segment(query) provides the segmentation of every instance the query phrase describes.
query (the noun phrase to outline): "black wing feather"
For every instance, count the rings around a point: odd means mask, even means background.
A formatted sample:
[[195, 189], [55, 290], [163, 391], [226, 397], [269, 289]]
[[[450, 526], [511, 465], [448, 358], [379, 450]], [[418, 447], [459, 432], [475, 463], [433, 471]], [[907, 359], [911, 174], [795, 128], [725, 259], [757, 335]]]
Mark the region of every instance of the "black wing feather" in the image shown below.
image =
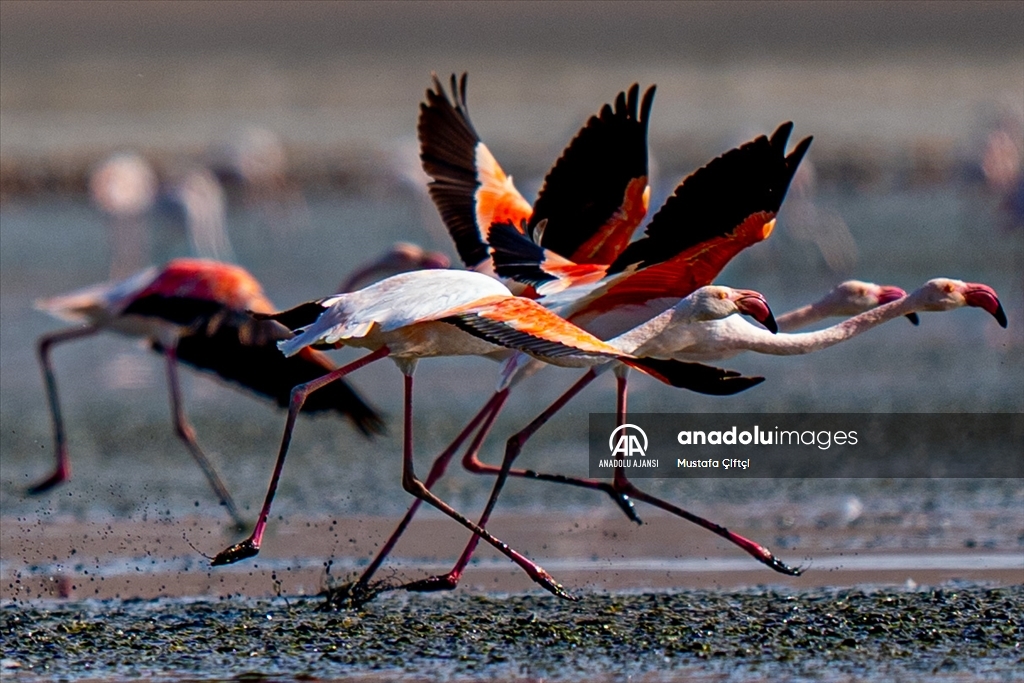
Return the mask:
[[608, 355], [611, 359], [616, 356], [609, 354], [599, 354], [591, 352], [584, 352], [579, 349], [553, 341], [541, 339], [517, 330], [506, 323], [474, 314], [463, 314], [441, 318], [440, 321], [451, 324], [477, 337], [498, 345], [521, 351], [535, 353], [541, 356], [551, 358], [585, 355]]
[[538, 286], [556, 278], [542, 269], [541, 265], [545, 259], [545, 249], [531, 240], [509, 223], [493, 224], [489, 234], [492, 258], [496, 274], [503, 278], [507, 278], [523, 284]]
[[420, 113], [417, 128], [423, 170], [433, 179], [429, 184], [429, 193], [440, 213], [443, 221], [456, 245], [460, 258], [467, 267], [472, 268], [487, 258], [486, 244], [481, 240], [480, 227], [476, 225], [474, 198], [478, 186], [476, 160], [476, 149], [480, 139], [470, 120], [466, 103], [466, 73], [458, 83], [454, 74], [451, 78], [451, 100], [437, 76], [433, 75], [434, 88], [426, 91], [426, 102], [420, 104]]
[[645, 237], [629, 245], [610, 267], [609, 274], [620, 272], [634, 263], [642, 268], [662, 262], [694, 246], [719, 236], [727, 235], [750, 216], [759, 212], [778, 212], [794, 174], [813, 138], [808, 137], [800, 142], [789, 156], [785, 156], [785, 148], [793, 123], [785, 123], [778, 128], [770, 139], [762, 136], [722, 155], [688, 176], [654, 216], [645, 231]]
[[566, 258], [572, 258], [576, 250], [596, 233], [620, 207], [628, 184], [633, 179], [648, 176], [648, 123], [655, 90], [654, 85], [647, 89], [640, 104], [638, 84], [633, 84], [627, 93], [619, 93], [614, 108], [606, 104], [596, 116], [592, 116], [567, 147], [548, 174], [536, 201], [528, 227], [531, 236], [540, 220], [549, 221], [539, 241], [543, 246]]
[[698, 363], [644, 358], [628, 360], [628, 364], [643, 371], [648, 371], [659, 379], [674, 387], [687, 389], [699, 393], [713, 395], [730, 395], [738, 393], [764, 382], [764, 377], [745, 377], [736, 372]]

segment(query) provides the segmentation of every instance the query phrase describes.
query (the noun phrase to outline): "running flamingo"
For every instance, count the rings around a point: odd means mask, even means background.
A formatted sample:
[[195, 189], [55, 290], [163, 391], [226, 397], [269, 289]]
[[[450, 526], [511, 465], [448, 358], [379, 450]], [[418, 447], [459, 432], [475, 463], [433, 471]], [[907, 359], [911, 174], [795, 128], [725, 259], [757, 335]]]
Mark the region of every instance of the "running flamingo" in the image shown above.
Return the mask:
[[[498, 274], [539, 288], [554, 281], [547, 291], [560, 293], [546, 301], [567, 318], [603, 338], [621, 333], [675, 303], [698, 287], [709, 284], [725, 264], [743, 248], [768, 237], [792, 177], [812, 140], [806, 137], [787, 156], [785, 148], [793, 124], [782, 124], [770, 138], [762, 136], [723, 155], [686, 177], [645, 230], [645, 238], [626, 247], [630, 236], [647, 209], [646, 128], [653, 96], [653, 87], [645, 96], [641, 115], [634, 114], [637, 86], [618, 98], [615, 113], [608, 106], [579, 133], [550, 174], [532, 211], [479, 138], [467, 115], [464, 74], [458, 86], [452, 76], [453, 105], [438, 80], [421, 108], [419, 130], [424, 170], [434, 178], [430, 191], [467, 267], [493, 272], [493, 232], [502, 221], [521, 234], [521, 224], [529, 220], [532, 248], [525, 259]], [[586, 158], [584, 191], [590, 178], [609, 169], [601, 155], [602, 145], [618, 150], [620, 158], [643, 159], [610, 196], [626, 198], [604, 223], [549, 222], [541, 208], [558, 206], [559, 192], [568, 182], [567, 160]], [[428, 486], [443, 474], [447, 461], [474, 429], [480, 428], [462, 463], [473, 472], [493, 473], [498, 470], [479, 461], [475, 453], [504, 403], [503, 394], [495, 393], [454, 441], [436, 460], [428, 479]], [[519, 449], [537, 428], [597, 376], [591, 369], [532, 424], [509, 439], [509, 449]], [[543, 247], [567, 229], [574, 231], [569, 244], [609, 245], [609, 249], [577, 250], [588, 263], [573, 263], [569, 256]], [[416, 500], [370, 567], [350, 588], [365, 588], [370, 576], [396, 542], [419, 506]], [[639, 522], [630, 500], [604, 486], [631, 519]], [[759, 560], [770, 556], [769, 567], [789, 569], [763, 548], [753, 543]], [[605, 125], [616, 113], [643, 126]], [[568, 204], [586, 202], [587, 193], [564, 192]], [[550, 182], [560, 165], [562, 184]], [[490, 245], [492, 258], [484, 258]], [[599, 176], [591, 184], [604, 183]]]
[[[948, 311], [967, 306], [978, 307], [989, 312], [1004, 329], [1008, 322], [995, 291], [986, 285], [937, 277], [914, 292], [820, 331], [800, 334], [774, 334], [753, 325], [733, 313], [741, 311], [740, 302], [756, 311], [763, 302], [755, 293], [714, 286], [703, 287], [684, 299], [675, 307], [633, 330], [608, 341], [610, 345], [629, 351], [634, 356], [649, 359], [704, 361], [728, 357], [744, 350], [776, 355], [793, 355], [809, 353], [840, 343], [893, 319], [920, 311]], [[718, 525], [640, 490], [627, 479], [623, 468], [617, 467], [610, 487], [616, 494], [643, 501], [702, 526], [742, 548], [758, 560], [782, 573], [799, 575], [801, 570], [788, 567], [763, 547]], [[451, 590], [456, 586], [478, 543], [477, 537], [472, 537], [453, 569], [446, 574], [412, 582], [403, 586], [406, 590], [421, 591]], [[485, 527], [504, 482], [522, 446], [512, 437], [490, 497], [478, 525]], [[519, 476], [607, 490], [608, 483], [519, 470], [514, 472]], [[369, 575], [346, 588], [348, 597], [359, 600], [373, 597], [367, 587], [369, 577]], [[625, 424], [626, 410], [624, 376], [619, 374], [618, 423]], [[527, 437], [546, 422], [559, 406], [557, 402], [524, 430]], [[617, 363], [607, 363], [590, 371], [598, 374]]]
[[[70, 478], [70, 461], [50, 353], [54, 345], [107, 330], [145, 339], [153, 349], [165, 355], [174, 428], [236, 524], [245, 524], [221, 479], [199, 445], [183, 408], [177, 366], [179, 360], [199, 369], [212, 372], [251, 391], [272, 398], [281, 406], [286, 406], [292, 387], [335, 369], [324, 354], [309, 350], [285, 360], [274, 344], [291, 333], [274, 322], [254, 322], [244, 311], [268, 312], [274, 310], [255, 278], [239, 266], [204, 259], [173, 259], [161, 268], [149, 268], [123, 281], [99, 285], [37, 302], [37, 307], [61, 319], [80, 324], [39, 338], [38, 347], [54, 428], [56, 469], [49, 477], [29, 488], [30, 494], [39, 494]], [[306, 406], [306, 412], [336, 411], [349, 417], [359, 431], [366, 435], [383, 432], [383, 420], [351, 387], [341, 382]]]
[[356, 347], [370, 349], [369, 354], [320, 378], [294, 388], [279, 455], [260, 516], [250, 537], [216, 555], [213, 565], [229, 564], [258, 554], [297, 414], [310, 394], [353, 371], [390, 355], [404, 375], [404, 410], [403, 487], [418, 499], [427, 501], [487, 541], [528, 573], [538, 583], [557, 596], [569, 597], [547, 572], [467, 519], [435, 495], [415, 476], [412, 457], [412, 376], [419, 358], [438, 356], [474, 355], [498, 359], [508, 355], [511, 347], [564, 367], [587, 367], [617, 360], [673, 385], [711, 394], [730, 394], [750, 387], [762, 381], [702, 365], [655, 362], [633, 357], [575, 327], [532, 300], [513, 296], [502, 283], [478, 272], [423, 270], [397, 275], [358, 291], [304, 304], [285, 312], [260, 317], [277, 321], [298, 333], [278, 346], [289, 356], [308, 348]]

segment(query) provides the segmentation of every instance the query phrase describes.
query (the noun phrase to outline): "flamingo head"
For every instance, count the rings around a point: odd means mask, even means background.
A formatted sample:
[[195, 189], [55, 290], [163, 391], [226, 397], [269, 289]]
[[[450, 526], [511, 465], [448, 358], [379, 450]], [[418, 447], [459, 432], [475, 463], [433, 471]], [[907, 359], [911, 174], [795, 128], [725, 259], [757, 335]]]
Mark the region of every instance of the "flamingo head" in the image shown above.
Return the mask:
[[779, 330], [773, 314], [764, 296], [757, 291], [737, 289], [723, 286], [705, 286], [695, 291], [691, 296], [697, 310], [701, 312], [699, 319], [708, 320], [721, 319], [736, 313], [748, 315], [774, 334]]
[[[848, 280], [838, 285], [821, 300], [820, 305], [826, 308], [830, 316], [854, 316], [885, 304], [901, 299], [907, 295], [906, 291], [896, 286], [878, 284], [856, 280]], [[918, 316], [914, 313], [909, 313], [906, 317], [915, 325], [919, 324]]]
[[965, 306], [978, 307], [990, 313], [1002, 327], [1006, 328], [1008, 323], [1006, 315], [994, 289], [986, 285], [978, 283], [971, 283], [945, 278], [937, 278], [929, 281], [911, 295], [918, 310], [933, 311], [948, 311]]

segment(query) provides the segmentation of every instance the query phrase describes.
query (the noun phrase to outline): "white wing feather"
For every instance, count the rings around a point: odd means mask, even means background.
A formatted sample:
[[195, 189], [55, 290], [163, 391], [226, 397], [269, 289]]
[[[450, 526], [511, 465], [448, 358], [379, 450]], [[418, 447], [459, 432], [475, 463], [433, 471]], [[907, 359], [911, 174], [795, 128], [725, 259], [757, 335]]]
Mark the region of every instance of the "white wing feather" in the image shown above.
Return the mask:
[[320, 302], [327, 308], [314, 323], [302, 329], [296, 337], [278, 343], [279, 347], [287, 356], [295, 355], [301, 348], [315, 344], [334, 344], [347, 339], [365, 337], [377, 326], [383, 332], [389, 332], [414, 323], [435, 320], [445, 316], [454, 308], [467, 305], [484, 297], [495, 295], [511, 296], [511, 292], [501, 283], [485, 275], [470, 271], [422, 270], [401, 274], [388, 278], [356, 292], [337, 295]]

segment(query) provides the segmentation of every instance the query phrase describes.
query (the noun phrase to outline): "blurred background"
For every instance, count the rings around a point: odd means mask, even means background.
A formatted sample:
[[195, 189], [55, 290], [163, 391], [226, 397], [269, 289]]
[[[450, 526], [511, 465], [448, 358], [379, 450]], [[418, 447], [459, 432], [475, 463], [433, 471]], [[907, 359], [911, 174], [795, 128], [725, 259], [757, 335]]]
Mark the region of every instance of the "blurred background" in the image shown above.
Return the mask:
[[[52, 436], [33, 343], [58, 324], [32, 309], [32, 301], [199, 250], [229, 258], [251, 270], [281, 308], [330, 293], [348, 272], [401, 239], [456, 255], [428, 198], [418, 163], [414, 123], [431, 73], [469, 72], [468, 103], [478, 132], [528, 198], [585, 119], [633, 82], [658, 85], [650, 129], [654, 208], [686, 174], [731, 147], [792, 120], [795, 140], [815, 136], [771, 239], [736, 258], [719, 282], [763, 291], [778, 313], [812, 300], [849, 276], [913, 289], [935, 275], [985, 282], [997, 288], [1011, 322], [1006, 331], [977, 309], [924, 317], [918, 329], [898, 320], [845, 345], [805, 358], [737, 358], [723, 365], [769, 378], [762, 386], [728, 400], [682, 393], [636, 378], [630, 406], [636, 411], [1019, 412], [1024, 409], [1024, 42], [1024, 4], [1011, 2], [534, 3], [108, 2], [4, 2], [0, 6], [0, 456], [4, 517], [220, 515], [203, 479], [169, 429], [162, 361], [129, 341], [107, 335], [57, 349], [55, 356], [75, 474], [70, 483], [42, 498], [26, 498], [22, 490], [52, 467]], [[340, 421], [321, 419], [300, 423], [275, 512], [394, 514], [409, 501], [400, 488], [400, 375], [383, 362], [354, 376], [353, 383], [393, 418], [390, 436], [369, 443]], [[285, 417], [269, 406], [186, 370], [186, 408], [237, 500], [256, 514]], [[425, 465], [491, 392], [496, 367], [473, 359], [424, 361], [417, 376], [417, 451]], [[533, 468], [585, 473], [587, 414], [614, 409], [611, 378], [585, 393], [522, 457]], [[572, 381], [576, 373], [550, 370], [534, 378], [512, 402], [485, 454], [495, 462], [503, 439]], [[588, 509], [606, 504], [582, 492], [513, 482], [506, 488], [508, 509]], [[458, 474], [439, 489], [458, 506], [478, 504], [491, 482]], [[738, 501], [790, 495], [793, 490], [768, 482], [732, 491]], [[720, 486], [685, 483], [690, 500], [721, 499]], [[679, 497], [683, 482], [660, 482], [661, 491]], [[1020, 486], [998, 500], [1019, 505]], [[929, 493], [933, 506], [963, 503]]]

